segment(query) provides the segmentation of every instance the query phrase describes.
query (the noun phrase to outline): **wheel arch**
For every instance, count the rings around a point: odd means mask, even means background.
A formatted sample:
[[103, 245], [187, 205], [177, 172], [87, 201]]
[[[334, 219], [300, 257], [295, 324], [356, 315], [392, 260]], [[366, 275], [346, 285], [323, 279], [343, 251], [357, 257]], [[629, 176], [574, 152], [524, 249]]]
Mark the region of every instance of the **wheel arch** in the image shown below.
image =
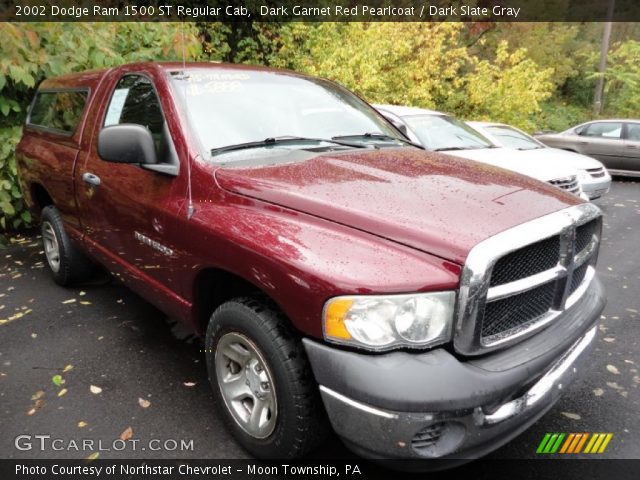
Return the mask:
[[55, 203], [50, 195], [44, 186], [41, 183], [35, 182], [30, 185], [30, 194], [33, 207], [40, 214], [44, 208], [51, 205], [55, 205]]
[[277, 301], [262, 288], [247, 280], [241, 276], [224, 269], [213, 267], [208, 267], [199, 271], [194, 280], [192, 293], [193, 303], [193, 317], [198, 334], [204, 335], [212, 313], [222, 304], [234, 298], [241, 297], [261, 297], [270, 302], [278, 309], [283, 312]]

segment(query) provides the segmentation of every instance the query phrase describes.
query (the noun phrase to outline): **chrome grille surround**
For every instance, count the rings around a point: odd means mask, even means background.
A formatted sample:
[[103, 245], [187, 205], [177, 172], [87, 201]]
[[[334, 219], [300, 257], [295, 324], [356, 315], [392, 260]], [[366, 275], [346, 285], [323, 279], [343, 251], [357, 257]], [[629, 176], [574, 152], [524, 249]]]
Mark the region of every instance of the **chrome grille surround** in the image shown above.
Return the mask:
[[[470, 251], [463, 269], [456, 310], [457, 316], [454, 340], [454, 348], [462, 354], [471, 355], [481, 354], [511, 345], [533, 334], [559, 316], [584, 294], [595, 275], [594, 265], [597, 255], [601, 232], [601, 210], [591, 203], [584, 203], [549, 214], [499, 233], [481, 242]], [[485, 307], [487, 303], [515, 296], [542, 286], [555, 281], [556, 293], [552, 307], [541, 316], [498, 335], [483, 338], [482, 331]], [[554, 236], [560, 236], [560, 252], [558, 264], [545, 271], [501, 285], [491, 285], [491, 272], [498, 260], [515, 251]], [[591, 240], [580, 252], [575, 251], [577, 228], [594, 220], [598, 221]], [[582, 282], [572, 282], [574, 271], [587, 264], [586, 272], [579, 271], [578, 275], [584, 275]]]

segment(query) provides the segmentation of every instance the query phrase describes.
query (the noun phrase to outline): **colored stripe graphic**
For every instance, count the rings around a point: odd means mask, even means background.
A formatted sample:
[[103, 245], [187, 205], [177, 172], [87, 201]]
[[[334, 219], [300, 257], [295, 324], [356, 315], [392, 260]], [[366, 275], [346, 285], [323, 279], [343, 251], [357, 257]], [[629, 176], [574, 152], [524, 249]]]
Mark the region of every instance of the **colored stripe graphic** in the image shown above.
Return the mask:
[[539, 445], [536, 451], [537, 454], [543, 453], [543, 451], [547, 443], [551, 436], [551, 434], [550, 433], [546, 433]]
[[592, 454], [599, 454], [604, 453], [613, 436], [613, 433], [571, 433], [567, 434], [563, 433], [546, 433], [537, 448], [536, 453], [541, 454], [577, 454], [581, 453]]
[[596, 443], [599, 437], [599, 434], [593, 434], [590, 439], [585, 449], [585, 453], [591, 453], [591, 450], [592, 448]]
[[565, 438], [565, 433], [560, 433], [557, 438], [556, 442], [550, 451], [550, 453], [555, 454], [558, 450], [559, 449], [563, 439]]
[[578, 444], [582, 441], [583, 441], [584, 434], [575, 434], [574, 440], [573, 441], [569, 447], [568, 451], [567, 453], [571, 454], [575, 452]]
[[544, 449], [543, 453], [547, 454], [548, 453], [552, 453], [551, 450], [558, 436], [557, 432], [556, 434], [555, 432], [551, 437]]
[[605, 438], [601, 445], [599, 450], [598, 453], [604, 453], [609, 443], [613, 436], [613, 434], [612, 433], [608, 433]]
[[589, 434], [587, 433], [583, 433], [580, 441], [576, 447], [576, 449], [574, 453], [576, 453], [576, 454], [581, 452], [584, 444], [589, 436]]
[[566, 453], [568, 448], [573, 441], [576, 435], [575, 433], [570, 433], [561, 449], [559, 453], [563, 454]]

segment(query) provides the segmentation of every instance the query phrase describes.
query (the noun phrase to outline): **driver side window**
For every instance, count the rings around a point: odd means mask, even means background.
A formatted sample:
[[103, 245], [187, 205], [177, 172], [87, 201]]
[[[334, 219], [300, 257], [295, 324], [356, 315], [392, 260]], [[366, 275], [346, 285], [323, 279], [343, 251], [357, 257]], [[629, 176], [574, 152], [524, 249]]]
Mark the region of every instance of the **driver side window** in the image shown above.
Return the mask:
[[141, 125], [149, 129], [153, 137], [159, 162], [164, 163], [171, 163], [169, 141], [169, 134], [157, 94], [150, 79], [141, 75], [124, 75], [117, 84], [112, 95], [105, 117], [104, 126], [123, 124], [134, 124]]

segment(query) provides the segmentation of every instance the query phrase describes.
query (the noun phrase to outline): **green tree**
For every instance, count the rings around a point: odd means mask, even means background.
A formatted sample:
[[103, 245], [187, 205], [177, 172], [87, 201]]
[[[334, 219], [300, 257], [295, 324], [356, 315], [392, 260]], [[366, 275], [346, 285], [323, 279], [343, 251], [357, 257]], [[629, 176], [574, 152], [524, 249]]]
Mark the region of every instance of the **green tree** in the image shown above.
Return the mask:
[[498, 121], [518, 126], [524, 129], [534, 129], [536, 124], [530, 118], [540, 111], [540, 102], [550, 97], [554, 87], [550, 79], [553, 73], [552, 68], [542, 69], [532, 60], [526, 57], [526, 49], [520, 49], [510, 52], [506, 42], [500, 42], [497, 48], [496, 56], [494, 61], [474, 59], [474, 70], [465, 77], [465, 90], [467, 94], [467, 100], [460, 110], [464, 116], [480, 119]]
[[371, 102], [401, 104], [444, 110], [467, 118], [484, 119], [489, 118], [514, 124], [525, 128], [533, 126], [530, 117], [540, 110], [540, 102], [549, 97], [553, 90], [552, 69], [542, 69], [528, 57], [526, 49], [510, 50], [506, 41], [498, 43], [492, 55], [482, 59], [471, 53], [465, 24], [459, 23], [379, 23], [322, 23], [318, 25], [292, 24], [282, 31], [282, 47], [270, 58], [271, 64], [333, 79], [355, 91]]
[[608, 67], [605, 73], [605, 112], [613, 116], [636, 118], [640, 117], [640, 42], [631, 40], [614, 45], [608, 60]]
[[26, 110], [37, 86], [44, 78], [76, 71], [115, 66], [126, 62], [154, 60], [175, 60], [181, 58], [183, 47], [189, 59], [200, 55], [200, 44], [193, 25], [182, 25], [175, 23], [0, 23], [0, 229], [15, 228], [30, 223], [31, 219], [25, 208], [18, 185], [14, 149], [21, 135]]
[[388, 22], [366, 23], [326, 23], [316, 25], [292, 25], [288, 34], [288, 41], [284, 42], [274, 63], [308, 73], [333, 79], [353, 90], [371, 102], [385, 102], [430, 107], [434, 107], [457, 90], [462, 82], [458, 75], [468, 61], [465, 48], [459, 45], [458, 39], [462, 25], [453, 23], [394, 23]]

